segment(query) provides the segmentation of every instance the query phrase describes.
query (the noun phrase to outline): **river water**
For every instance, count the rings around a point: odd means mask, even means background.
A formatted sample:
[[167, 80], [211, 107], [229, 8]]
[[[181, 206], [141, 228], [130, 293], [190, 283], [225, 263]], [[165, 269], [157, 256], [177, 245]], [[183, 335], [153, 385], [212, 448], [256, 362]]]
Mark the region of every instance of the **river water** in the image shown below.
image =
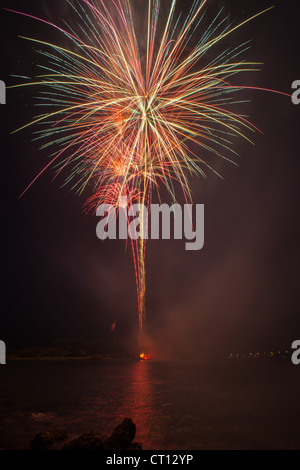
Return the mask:
[[156, 450], [201, 449], [300, 449], [300, 366], [293, 366], [290, 361], [239, 361], [232, 360], [188, 362], [172, 362], [117, 360], [101, 361], [8, 361], [7, 365], [0, 367], [0, 448], [13, 449], [28, 448], [30, 442], [36, 433], [54, 428], [64, 428], [72, 438], [91, 430], [97, 430], [108, 434], [126, 417], [132, 418], [137, 427], [136, 441], [143, 443], [144, 449]]

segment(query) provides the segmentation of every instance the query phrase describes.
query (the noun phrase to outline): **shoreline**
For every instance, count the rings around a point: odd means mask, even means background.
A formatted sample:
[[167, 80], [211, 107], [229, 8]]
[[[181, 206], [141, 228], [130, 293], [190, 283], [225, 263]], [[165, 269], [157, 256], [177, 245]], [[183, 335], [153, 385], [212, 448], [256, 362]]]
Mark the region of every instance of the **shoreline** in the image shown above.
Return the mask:
[[95, 357], [91, 356], [83, 357], [78, 356], [70, 357], [20, 357], [8, 356], [6, 361], [58, 361], [62, 362], [67, 361], [65, 362], [72, 361], [96, 361], [94, 362], [100, 361], [123, 360], [140, 360], [139, 358], [131, 357]]

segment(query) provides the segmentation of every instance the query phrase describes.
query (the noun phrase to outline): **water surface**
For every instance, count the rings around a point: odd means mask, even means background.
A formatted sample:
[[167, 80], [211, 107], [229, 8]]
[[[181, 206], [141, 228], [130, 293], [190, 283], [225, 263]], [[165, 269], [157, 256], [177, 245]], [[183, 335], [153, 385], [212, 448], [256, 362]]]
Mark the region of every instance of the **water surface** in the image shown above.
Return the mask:
[[17, 449], [26, 448], [36, 433], [56, 427], [64, 428], [72, 437], [94, 429], [108, 434], [124, 417], [131, 417], [137, 426], [136, 440], [143, 443], [143, 448], [153, 450], [188, 449], [300, 449], [300, 367], [294, 366], [288, 361], [232, 361], [168, 362], [121, 360], [96, 361], [8, 361], [8, 365], [0, 367], [0, 448]]

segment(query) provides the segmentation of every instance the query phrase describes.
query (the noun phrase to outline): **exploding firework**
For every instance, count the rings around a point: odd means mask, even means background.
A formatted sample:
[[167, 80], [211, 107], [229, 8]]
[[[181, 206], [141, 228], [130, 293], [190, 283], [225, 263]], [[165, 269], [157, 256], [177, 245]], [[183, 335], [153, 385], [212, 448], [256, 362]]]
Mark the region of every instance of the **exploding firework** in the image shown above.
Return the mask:
[[[79, 194], [89, 193], [84, 209], [94, 211], [102, 203], [118, 206], [121, 197], [127, 198], [128, 204], [149, 205], [154, 191], [160, 196], [160, 188], [165, 187], [175, 202], [175, 187], [180, 186], [187, 200], [192, 200], [189, 180], [192, 175], [205, 177], [207, 168], [213, 170], [203, 156], [209, 152], [234, 163], [235, 152], [232, 138], [239, 137], [249, 140], [248, 133], [256, 129], [245, 117], [230, 110], [230, 105], [235, 103], [234, 94], [245, 87], [230, 85], [229, 77], [245, 71], [257, 70], [258, 64], [240, 60], [240, 56], [249, 46], [245, 44], [213, 54], [215, 46], [244, 24], [257, 16], [250, 18], [238, 25], [229, 24], [228, 18], [221, 18], [221, 11], [207, 29], [203, 27], [207, 1], [194, 1], [187, 15], [179, 14], [176, 0], [164, 1], [162, 6], [160, 0], [148, 0], [144, 13], [146, 27], [142, 34], [131, 0], [79, 0], [68, 2], [78, 20], [63, 28], [39, 18], [35, 18], [57, 29], [66, 41], [53, 44], [32, 38], [26, 38], [44, 50], [38, 50], [44, 57], [43, 74], [27, 83], [14, 86], [43, 86], [39, 102], [53, 108], [49, 112], [35, 117], [32, 121], [19, 129], [34, 125], [36, 138], [49, 153], [49, 162], [25, 190], [48, 168], [53, 167], [57, 175], [61, 173], [65, 175], [65, 183]], [[142, 232], [139, 239], [132, 247], [136, 276], [140, 332], [145, 319], [145, 242]]]

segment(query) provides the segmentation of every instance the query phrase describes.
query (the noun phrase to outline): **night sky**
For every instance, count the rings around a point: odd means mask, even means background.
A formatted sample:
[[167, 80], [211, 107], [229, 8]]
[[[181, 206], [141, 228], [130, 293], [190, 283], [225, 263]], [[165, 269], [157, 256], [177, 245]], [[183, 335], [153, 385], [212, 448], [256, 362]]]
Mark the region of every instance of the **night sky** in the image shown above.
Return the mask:
[[[223, 175], [226, 183], [210, 172], [206, 181], [195, 178], [191, 181], [194, 203], [205, 204], [205, 248], [197, 252], [184, 251], [184, 241], [149, 241], [146, 255], [147, 283], [147, 329], [154, 343], [176, 353], [195, 353], [201, 357], [212, 354], [255, 350], [264, 351], [290, 346], [293, 341], [300, 338], [299, 301], [299, 175], [300, 165], [298, 145], [299, 139], [300, 105], [296, 107], [288, 97], [259, 91], [249, 91], [240, 97], [251, 99], [251, 104], [238, 105], [263, 132], [252, 136], [255, 145], [236, 139], [239, 168], [211, 157], [210, 162]], [[11, 131], [28, 122], [36, 112], [33, 105], [37, 90], [7, 90], [7, 105], [1, 105], [1, 232], [2, 262], [0, 339], [4, 340], [9, 349], [36, 345], [43, 346], [58, 338], [83, 337], [87, 339], [105, 338], [110, 335], [110, 326], [116, 319], [118, 336], [130, 339], [137, 329], [138, 321], [135, 279], [131, 252], [122, 241], [99, 241], [96, 236], [97, 217], [82, 213], [85, 200], [62, 188], [63, 176], [51, 182], [54, 172], [47, 171], [22, 198], [17, 198], [47, 161], [47, 150], [39, 151], [39, 144], [33, 141], [30, 128], [11, 136]], [[251, 39], [251, 49], [246, 55], [247, 59], [263, 62], [261, 71], [243, 74], [232, 79], [233, 83], [273, 89], [290, 94], [292, 82], [300, 78], [299, 55], [297, 48], [300, 6], [295, 2], [292, 7], [284, 1], [211, 0], [207, 2], [212, 17], [222, 5], [234, 21], [240, 21], [273, 4], [275, 8], [244, 27], [224, 42], [229, 46]], [[18, 37], [20, 35], [59, 41], [60, 35], [47, 26], [9, 12], [1, 11], [1, 79], [8, 85], [18, 83], [11, 75], [35, 75], [40, 57], [30, 43]], [[61, 0], [2, 1], [2, 5], [56, 21], [68, 16], [68, 5]], [[183, 8], [188, 8], [191, 2], [183, 1]], [[164, 202], [172, 204], [166, 193]]]

